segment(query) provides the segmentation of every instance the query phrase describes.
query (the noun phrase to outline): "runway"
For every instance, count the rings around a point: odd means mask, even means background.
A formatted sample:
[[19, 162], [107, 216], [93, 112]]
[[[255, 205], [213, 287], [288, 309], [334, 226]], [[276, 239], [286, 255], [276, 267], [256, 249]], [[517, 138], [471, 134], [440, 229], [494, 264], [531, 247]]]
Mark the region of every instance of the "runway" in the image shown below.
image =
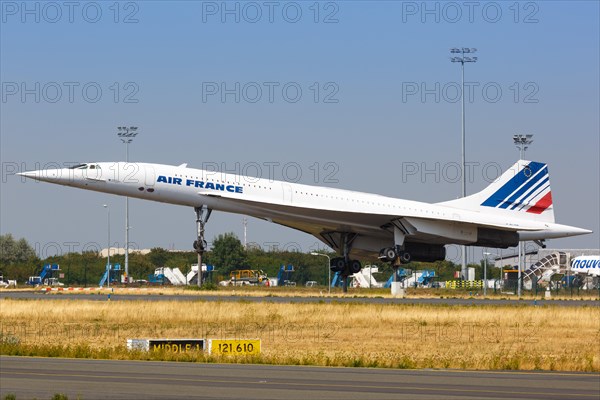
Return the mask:
[[[518, 300], [471, 298], [466, 299], [460, 298], [394, 298], [372, 297], [299, 297], [277, 296], [244, 296], [234, 295], [230, 296], [203, 294], [178, 294], [174, 295], [168, 294], [150, 294], [111, 294], [111, 301], [129, 301], [134, 300], [153, 301], [223, 301], [285, 303], [352, 303], [375, 304], [414, 304], [478, 306], [485, 305], [520, 305], [541, 306], [545, 305], [574, 307], [589, 306], [600, 307], [600, 301], [596, 300]], [[30, 300], [34, 299], [47, 300], [85, 300], [106, 301], [109, 293], [103, 294], [90, 293], [86, 294], [64, 294], [60, 292], [24, 291], [0, 291], [0, 299], [5, 298]]]
[[92, 399], [179, 399], [184, 398], [207, 399], [282, 399], [288, 400], [323, 399], [438, 399], [442, 398], [467, 399], [594, 399], [600, 398], [600, 374], [546, 372], [499, 372], [444, 370], [408, 370], [252, 365], [98, 360], [12, 357], [2, 356], [0, 360], [0, 394], [3, 398], [9, 393], [14, 393], [17, 399], [49, 398], [56, 393], [65, 393], [69, 398]]

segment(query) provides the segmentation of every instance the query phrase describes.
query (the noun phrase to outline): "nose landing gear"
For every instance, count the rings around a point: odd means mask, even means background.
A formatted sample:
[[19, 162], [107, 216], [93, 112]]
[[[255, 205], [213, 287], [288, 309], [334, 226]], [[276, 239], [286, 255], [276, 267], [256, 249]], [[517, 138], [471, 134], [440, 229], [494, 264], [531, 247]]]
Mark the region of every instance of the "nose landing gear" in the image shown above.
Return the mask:
[[207, 248], [207, 243], [204, 237], [205, 233], [205, 225], [210, 217], [212, 210], [207, 207], [203, 205], [202, 206], [194, 208], [196, 214], [197, 234], [197, 239], [193, 242], [193, 247], [196, 251], [198, 255], [198, 273], [197, 275], [198, 287], [202, 286], [202, 257]]

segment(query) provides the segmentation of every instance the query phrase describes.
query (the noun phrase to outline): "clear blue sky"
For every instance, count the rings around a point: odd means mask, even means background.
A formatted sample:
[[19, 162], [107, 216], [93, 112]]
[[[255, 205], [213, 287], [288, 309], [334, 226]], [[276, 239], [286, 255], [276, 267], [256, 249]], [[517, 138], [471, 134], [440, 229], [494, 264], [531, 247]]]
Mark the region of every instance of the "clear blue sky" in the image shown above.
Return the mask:
[[[599, 2], [474, 2], [471, 9], [462, 2], [324, 2], [216, 2], [182, 1], [96, 2], [54, 3], [1, 1], [0, 42], [1, 113], [0, 118], [2, 176], [0, 232], [26, 238], [46, 255], [51, 247], [80, 250], [89, 243], [106, 244], [106, 214], [101, 204], [111, 204], [113, 241], [124, 246], [124, 198], [22, 180], [14, 172], [78, 161], [123, 161], [125, 149], [116, 136], [117, 125], [138, 125], [141, 133], [130, 148], [131, 161], [178, 164], [186, 162], [193, 168], [216, 164], [254, 174], [258, 163], [264, 178], [271, 162], [277, 179], [295, 179], [298, 168], [302, 173], [299, 181], [425, 201], [440, 201], [457, 197], [461, 191], [454, 170], [460, 159], [460, 103], [455, 90], [460, 79], [460, 66], [449, 61], [449, 47], [477, 47], [478, 63], [466, 65], [466, 80], [473, 89], [473, 101], [467, 103], [467, 160], [474, 163], [470, 193], [482, 189], [500, 168], [506, 169], [519, 158], [511, 138], [515, 133], [534, 133], [535, 139], [525, 158], [549, 163], [557, 222], [595, 230], [593, 235], [550, 241], [549, 247], [599, 248], [599, 86]], [[195, 232], [193, 210], [131, 199], [131, 240], [138, 247], [190, 248]], [[306, 235], [250, 218], [248, 226], [249, 241], [268, 247], [273, 242], [309, 251], [316, 240]], [[222, 232], [242, 233], [242, 216], [215, 213], [208, 226], [208, 239]]]

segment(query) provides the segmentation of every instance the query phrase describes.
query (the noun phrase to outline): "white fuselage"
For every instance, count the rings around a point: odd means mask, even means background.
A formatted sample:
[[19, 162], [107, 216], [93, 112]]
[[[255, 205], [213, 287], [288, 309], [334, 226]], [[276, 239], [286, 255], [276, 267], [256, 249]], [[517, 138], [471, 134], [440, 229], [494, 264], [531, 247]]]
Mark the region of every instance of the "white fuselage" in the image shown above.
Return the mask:
[[445, 244], [476, 244], [478, 240], [478, 229], [483, 228], [506, 232], [517, 232], [520, 240], [534, 240], [570, 236], [590, 232], [579, 228], [522, 218], [462, 209], [450, 206], [398, 199], [379, 195], [325, 187], [320, 187], [189, 168], [156, 164], [120, 163], [90, 163], [81, 168], [48, 170], [23, 173], [27, 177], [73, 187], [167, 203], [193, 207], [206, 206], [214, 210], [248, 215], [285, 225], [317, 236], [324, 231], [346, 231], [359, 233], [361, 238], [354, 247], [370, 252], [375, 252], [390, 242], [390, 231], [384, 227], [395, 219], [401, 219], [409, 224], [414, 231], [410, 240], [426, 243]]

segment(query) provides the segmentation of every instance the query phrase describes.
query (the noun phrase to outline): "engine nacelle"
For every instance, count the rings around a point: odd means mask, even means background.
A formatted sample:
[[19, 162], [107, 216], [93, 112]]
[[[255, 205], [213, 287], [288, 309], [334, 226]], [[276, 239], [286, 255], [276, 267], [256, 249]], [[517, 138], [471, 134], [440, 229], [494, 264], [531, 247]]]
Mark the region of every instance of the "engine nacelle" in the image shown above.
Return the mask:
[[405, 242], [404, 249], [406, 252], [410, 253], [411, 259], [413, 261], [428, 262], [432, 262], [444, 260], [446, 255], [446, 248], [442, 245], [435, 245], [419, 243], [415, 243]]
[[503, 248], [514, 247], [518, 245], [519, 241], [519, 236], [517, 232], [512, 232], [494, 229], [484, 228], [477, 228], [477, 241], [472, 245], [477, 246], [499, 248]]

